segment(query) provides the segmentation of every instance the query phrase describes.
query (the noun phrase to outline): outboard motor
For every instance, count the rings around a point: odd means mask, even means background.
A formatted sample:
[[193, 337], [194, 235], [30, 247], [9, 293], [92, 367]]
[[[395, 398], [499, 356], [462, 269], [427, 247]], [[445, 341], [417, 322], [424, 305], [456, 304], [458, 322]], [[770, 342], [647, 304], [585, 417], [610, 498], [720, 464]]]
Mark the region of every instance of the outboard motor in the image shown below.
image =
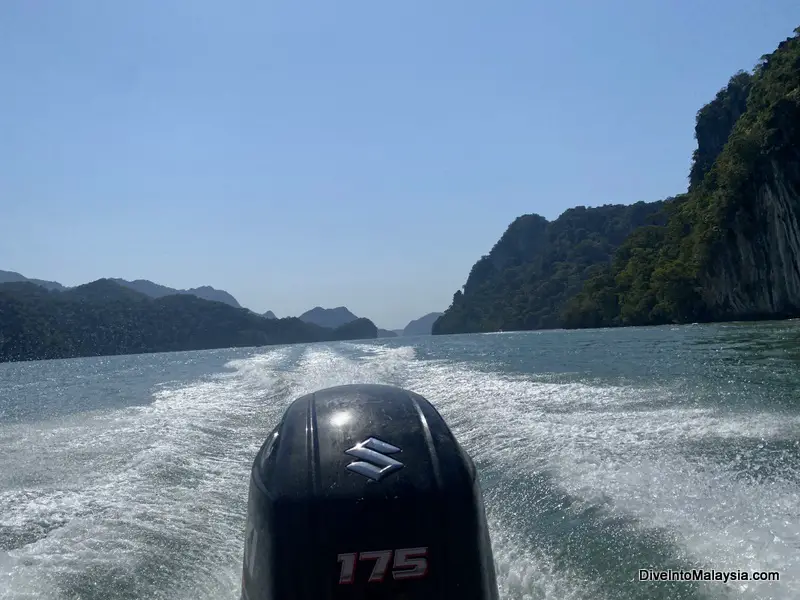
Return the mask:
[[242, 582], [242, 600], [499, 600], [495, 571], [482, 497], [473, 461], [462, 449], [440, 415], [424, 397], [396, 387], [377, 385], [347, 385], [322, 390], [294, 400], [257, 454], [251, 474]]

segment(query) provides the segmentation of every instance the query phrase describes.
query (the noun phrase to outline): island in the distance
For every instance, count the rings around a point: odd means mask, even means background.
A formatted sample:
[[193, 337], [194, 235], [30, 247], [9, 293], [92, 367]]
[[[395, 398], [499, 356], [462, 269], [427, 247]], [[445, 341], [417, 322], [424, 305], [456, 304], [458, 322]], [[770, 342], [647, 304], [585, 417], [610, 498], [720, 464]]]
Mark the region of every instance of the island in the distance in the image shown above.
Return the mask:
[[[299, 318], [305, 322], [311, 323], [326, 327], [340, 327], [359, 318], [344, 306], [328, 309], [317, 306], [302, 314]], [[444, 313], [432, 312], [411, 321], [401, 330], [389, 330], [378, 328], [378, 338], [391, 338], [402, 336], [430, 335], [432, 331], [432, 326], [436, 319]]]
[[377, 338], [377, 327], [367, 318], [356, 319], [336, 328], [327, 328], [295, 318], [269, 319], [243, 308], [237, 308], [223, 302], [202, 299], [193, 294], [169, 294], [156, 299], [107, 278], [58, 292], [28, 281], [0, 283], [0, 362], [173, 351], [198, 350], [228, 347], [244, 347], [305, 342], [332, 341]]
[[514, 220], [491, 251], [475, 263], [463, 287], [454, 294], [452, 304], [433, 325], [433, 334], [542, 329], [640, 325], [800, 317], [800, 27], [772, 53], [762, 57], [753, 72], [737, 72], [715, 98], [698, 112], [695, 130], [696, 144], [687, 192], [661, 202], [572, 208], [551, 222], [533, 213]]
[[[323, 327], [334, 328], [338, 328], [360, 319], [348, 309], [343, 306], [328, 309], [317, 306], [300, 315], [299, 319], [305, 322], [314, 324]], [[377, 330], [377, 337], [382, 338], [387, 338], [398, 337], [395, 332], [379, 328]]]

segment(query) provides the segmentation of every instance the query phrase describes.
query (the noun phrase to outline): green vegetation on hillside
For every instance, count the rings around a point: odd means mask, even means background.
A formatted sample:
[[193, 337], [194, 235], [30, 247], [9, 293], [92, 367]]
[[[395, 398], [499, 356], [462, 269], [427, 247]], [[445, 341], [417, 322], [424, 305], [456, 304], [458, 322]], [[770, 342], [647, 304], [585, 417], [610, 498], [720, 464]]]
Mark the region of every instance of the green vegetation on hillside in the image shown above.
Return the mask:
[[[789, 199], [790, 212], [777, 227], [792, 228], [788, 223], [800, 213], [796, 191], [800, 190], [800, 27], [796, 36], [781, 43], [776, 51], [763, 57], [753, 73], [738, 72], [716, 98], [698, 112], [695, 130], [698, 146], [694, 153], [688, 192], [670, 199], [658, 206], [640, 203], [639, 215], [624, 214], [622, 206], [569, 210], [551, 224], [535, 214], [517, 218], [489, 255], [476, 262], [463, 291], [456, 292], [451, 306], [434, 326], [434, 333], [447, 333], [557, 327], [587, 327], [675, 323], [761, 316], [787, 316], [791, 307], [778, 314], [767, 314], [710, 300], [727, 297], [715, 288], [723, 262], [728, 272], [745, 269], [736, 244], [768, 236], [775, 228], [755, 206], [759, 192], [771, 185]], [[758, 293], [771, 294], [768, 258], [763, 258], [765, 274], [750, 274], [750, 287], [766, 287]]]
[[693, 152], [692, 165], [689, 176], [690, 187], [694, 188], [701, 183], [705, 176], [711, 169], [714, 163], [726, 144], [733, 128], [739, 118], [745, 111], [747, 107], [747, 99], [752, 82], [752, 75], [744, 71], [740, 71], [730, 79], [728, 85], [717, 93], [715, 99], [698, 111], [695, 129], [695, 137], [697, 141], [697, 149]]
[[597, 273], [599, 267], [609, 262], [614, 252], [632, 231], [643, 225], [665, 223], [662, 202], [648, 203], [640, 202], [630, 206], [611, 205], [594, 208], [579, 207], [568, 210], [552, 223], [536, 214], [522, 216], [514, 221], [488, 255], [481, 258], [473, 267], [463, 291], [456, 292], [451, 306], [433, 325], [433, 334], [535, 329], [560, 327], [561, 311], [565, 302], [579, 292], [584, 282]]
[[154, 299], [109, 280], [97, 281], [62, 292], [50, 291], [30, 283], [14, 283], [0, 284], [0, 361], [28, 360], [170, 351], [175, 351], [350, 339], [375, 338], [377, 333], [375, 325], [367, 319], [360, 319], [334, 331], [295, 319], [267, 319], [246, 310], [188, 295], [173, 295]]
[[[672, 240], [681, 240], [682, 230], [676, 225], [681, 221], [674, 216], [685, 202], [685, 195], [668, 201], [665, 206], [665, 213], [670, 216], [668, 224], [643, 227], [633, 232], [618, 249], [610, 263], [602, 266], [586, 282], [581, 291], [567, 302], [561, 314], [561, 325], [565, 327], [599, 327], [603, 326], [661, 324], [671, 322], [691, 322], [705, 319], [695, 279], [686, 265], [678, 256]], [[673, 259], [665, 263], [664, 258]]]
[[[710, 305], [707, 300], [718, 261], [723, 257], [736, 262], [736, 252], [732, 250], [734, 232], [741, 231], [746, 239], [753, 240], [758, 230], [763, 233], [770, 228], [754, 206], [760, 190], [780, 176], [797, 185], [800, 179], [800, 31], [798, 35], [781, 43], [777, 51], [763, 57], [753, 74], [737, 73], [710, 104], [698, 112], [696, 130], [698, 145], [691, 172], [689, 193], [671, 206], [668, 225], [649, 232], [636, 232], [619, 251], [611, 266], [589, 282], [565, 310], [564, 325], [571, 327], [680, 323], [752, 316], [782, 317], [788, 314], [734, 314], [728, 306]], [[762, 278], [761, 286], [769, 287], [767, 279]], [[799, 198], [793, 197], [796, 211]], [[740, 264], [742, 277], [746, 267]]]

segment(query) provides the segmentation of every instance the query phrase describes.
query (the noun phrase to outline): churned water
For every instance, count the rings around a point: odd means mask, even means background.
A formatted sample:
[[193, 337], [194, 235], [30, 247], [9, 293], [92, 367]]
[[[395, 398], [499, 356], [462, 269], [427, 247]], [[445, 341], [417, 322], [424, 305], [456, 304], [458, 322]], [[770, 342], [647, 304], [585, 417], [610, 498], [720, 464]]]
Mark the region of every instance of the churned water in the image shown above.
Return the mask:
[[[523, 600], [744, 598], [764, 600], [800, 597], [800, 322], [495, 334], [97, 358], [0, 365], [0, 600], [238, 599], [249, 466], [266, 434], [293, 398], [326, 386], [358, 382], [390, 383], [422, 393], [438, 408], [478, 465], [487, 506], [502, 598]], [[638, 582], [638, 570], [695, 569], [779, 572], [780, 581]]]

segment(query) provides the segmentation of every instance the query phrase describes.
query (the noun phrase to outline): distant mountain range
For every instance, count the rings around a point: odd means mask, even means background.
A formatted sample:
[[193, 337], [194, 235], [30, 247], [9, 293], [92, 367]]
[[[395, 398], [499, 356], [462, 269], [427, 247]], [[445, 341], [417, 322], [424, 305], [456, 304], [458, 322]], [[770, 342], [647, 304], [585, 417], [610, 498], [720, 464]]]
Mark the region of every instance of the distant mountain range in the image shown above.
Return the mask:
[[35, 279], [28, 278], [16, 272], [0, 270], [0, 283], [9, 283], [28, 282], [45, 288], [51, 291], [62, 291], [67, 288], [61, 284], [57, 282]]
[[357, 319], [337, 328], [325, 328], [293, 318], [267, 319], [247, 309], [230, 306], [222, 302], [206, 300], [190, 294], [171, 294], [154, 298], [109, 279], [100, 280], [65, 290], [50, 290], [28, 281], [0, 283], [0, 362], [159, 352], [167, 352], [310, 342], [373, 339], [377, 338], [377, 327], [367, 319]]
[[[113, 278], [109, 281], [154, 299], [177, 295], [190, 295], [206, 300], [220, 302], [236, 308], [242, 308], [236, 298], [228, 292], [208, 286], [186, 289], [177, 289], [141, 279], [130, 281], [119, 278]], [[343, 306], [328, 309], [317, 306], [302, 314], [299, 318], [303, 322], [331, 329], [339, 328], [360, 318]], [[383, 338], [416, 335], [427, 335], [431, 333], [432, 323], [443, 313], [431, 313], [412, 321], [402, 330], [388, 330], [378, 328], [378, 337]], [[17, 272], [0, 270], [0, 283], [32, 283], [48, 290], [61, 292], [72, 289], [57, 282], [28, 278]], [[278, 319], [271, 310], [258, 315], [267, 319]]]
[[176, 289], [154, 283], [148, 280], [142, 280], [128, 281], [123, 279], [116, 278], [111, 279], [120, 285], [144, 294], [152, 298], [159, 298], [172, 295], [192, 295], [205, 300], [221, 302], [237, 308], [241, 308], [239, 302], [229, 293], [223, 290], [219, 290], [209, 286], [204, 286], [188, 289]]
[[[118, 278], [110, 279], [119, 285], [138, 292], [155, 299], [173, 295], [191, 295], [205, 300], [221, 302], [236, 308], [241, 308], [239, 302], [230, 294], [223, 290], [218, 290], [209, 286], [187, 289], [176, 289], [154, 283], [148, 280], [138, 280], [130, 281]], [[0, 284], [7, 283], [28, 282], [45, 288], [51, 291], [63, 291], [71, 289], [57, 282], [28, 278], [16, 272], [0, 270]]]

